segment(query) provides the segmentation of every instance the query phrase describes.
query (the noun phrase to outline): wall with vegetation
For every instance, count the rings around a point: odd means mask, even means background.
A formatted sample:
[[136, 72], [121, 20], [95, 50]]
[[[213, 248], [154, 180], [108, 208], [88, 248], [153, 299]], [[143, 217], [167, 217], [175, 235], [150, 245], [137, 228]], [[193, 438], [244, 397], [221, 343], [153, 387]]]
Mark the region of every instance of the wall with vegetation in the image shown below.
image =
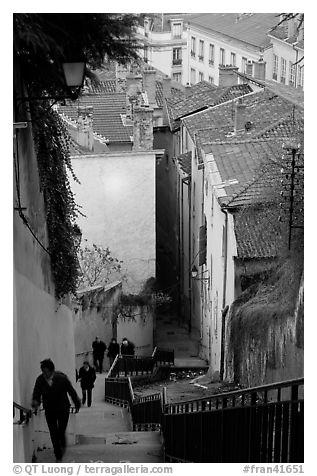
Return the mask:
[[[266, 302], [265, 293], [261, 294], [262, 298], [254, 296], [254, 289], [250, 288], [234, 303], [231, 309], [226, 331], [225, 375], [225, 379], [232, 381], [237, 381], [243, 385], [253, 386], [290, 379], [303, 377], [304, 373], [304, 357], [303, 328], [304, 306], [304, 282], [302, 277], [298, 291], [298, 285], [293, 307], [288, 289], [284, 287], [285, 298], [289, 300], [291, 306], [284, 307], [282, 298], [279, 302], [278, 308], [274, 310], [274, 296], [271, 289], [269, 302]], [[292, 278], [288, 286], [292, 288]], [[258, 305], [262, 299], [262, 305]], [[244, 312], [247, 306], [248, 312]]]
[[[71, 310], [67, 305], [56, 300], [54, 294], [54, 283], [52, 278], [50, 258], [46, 251], [40, 246], [22, 220], [17, 211], [15, 211], [13, 223], [14, 227], [13, 235], [14, 245], [14, 355], [14, 383], [13, 398], [18, 404], [30, 408], [33, 388], [36, 378], [40, 373], [40, 361], [49, 357], [55, 362], [56, 368], [66, 373], [74, 384], [75, 380], [75, 358], [73, 328]], [[25, 207], [25, 214], [32, 230], [44, 247], [48, 247], [48, 242], [43, 195], [40, 189], [36, 156], [34, 152], [30, 128], [19, 132], [19, 136], [15, 142], [15, 159], [19, 166], [19, 186], [15, 183], [14, 195], [15, 207], [17, 203], [17, 192], [19, 188], [21, 204]], [[25, 443], [13, 457], [17, 461], [31, 462], [35, 436], [35, 430], [31, 425], [23, 430], [17, 428], [14, 433], [15, 437], [20, 438], [23, 431]], [[68, 431], [73, 432], [71, 423]], [[18, 449], [18, 444], [13, 447]], [[34, 424], [36, 428], [38, 420]]]

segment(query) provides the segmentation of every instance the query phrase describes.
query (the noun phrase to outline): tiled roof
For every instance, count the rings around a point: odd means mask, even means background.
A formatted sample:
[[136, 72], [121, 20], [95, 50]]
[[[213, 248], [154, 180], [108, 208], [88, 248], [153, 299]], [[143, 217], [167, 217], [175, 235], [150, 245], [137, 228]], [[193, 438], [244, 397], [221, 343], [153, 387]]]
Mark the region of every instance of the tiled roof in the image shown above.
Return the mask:
[[289, 101], [266, 89], [246, 95], [243, 99], [243, 102], [246, 106], [246, 112], [245, 116], [246, 122], [251, 122], [251, 129], [247, 132], [244, 130], [234, 135], [234, 112], [235, 104], [231, 102], [213, 107], [209, 109], [183, 119], [184, 124], [192, 138], [198, 133], [202, 144], [217, 141], [224, 141], [258, 137], [261, 132], [268, 129], [271, 125], [282, 118], [287, 118], [291, 116], [293, 112], [293, 108]]
[[[282, 141], [264, 140], [254, 140], [250, 141], [235, 141], [220, 143], [214, 143], [204, 147], [205, 153], [212, 153], [222, 182], [229, 182], [224, 187], [227, 195], [219, 199], [220, 203], [232, 207], [240, 206], [248, 203], [261, 202], [272, 198], [271, 187], [272, 189], [272, 172], [280, 181], [280, 170], [281, 166], [278, 158], [283, 155]], [[236, 183], [230, 183], [230, 181], [236, 181]]]
[[153, 32], [171, 31], [171, 27], [170, 20], [173, 19], [178, 19], [182, 18], [186, 19], [186, 17], [190, 14], [182, 13], [166, 13], [162, 14], [156, 13], [147, 13], [146, 16], [150, 17], [152, 21], [151, 28]]
[[230, 13], [205, 13], [198, 15], [194, 14], [192, 18], [187, 19], [191, 25], [199, 27], [211, 32], [221, 33], [227, 36], [256, 47], [264, 48], [270, 44], [270, 40], [267, 35], [269, 30], [278, 23], [278, 14], [274, 13], [263, 13], [243, 14], [237, 22], [237, 16], [242, 14]]
[[192, 154], [191, 152], [187, 152], [178, 156], [176, 159], [181, 169], [185, 174], [190, 176], [191, 174], [191, 166]]
[[156, 81], [156, 97], [155, 97], [157, 105], [160, 107], [163, 107], [163, 85], [161, 81]]
[[196, 84], [180, 97], [179, 95], [166, 100], [167, 108], [172, 128], [173, 131], [179, 126], [178, 119], [185, 116], [200, 110], [235, 98], [250, 93], [253, 89], [247, 84], [243, 84], [226, 87], [218, 87], [204, 81]]
[[126, 111], [126, 97], [125, 93], [110, 93], [112, 94], [94, 95], [83, 95], [75, 102], [69, 103], [65, 106], [59, 106], [59, 112], [63, 113], [71, 119], [76, 121], [78, 117], [78, 108], [80, 105], [87, 106], [93, 106], [93, 131], [99, 134], [111, 142], [130, 142], [130, 138], [133, 134], [133, 126], [124, 126], [120, 115], [125, 115]]
[[94, 83], [89, 86], [89, 94], [94, 94], [111, 93], [116, 92], [116, 80], [110, 79], [109, 80], [101, 81], [97, 83]]
[[282, 236], [280, 224], [276, 219], [277, 209], [274, 214], [272, 210], [265, 208], [247, 207], [234, 214], [234, 225], [237, 247], [237, 257], [240, 259], [265, 259], [277, 257], [282, 241]]
[[252, 84], [253, 83], [266, 88], [280, 96], [299, 107], [304, 108], [304, 91], [300, 88], [296, 88], [290, 85], [285, 85], [272, 80], [264, 80], [266, 81], [256, 79], [251, 76], [247, 75], [243, 73], [237, 72], [236, 74], [243, 79], [248, 81]]

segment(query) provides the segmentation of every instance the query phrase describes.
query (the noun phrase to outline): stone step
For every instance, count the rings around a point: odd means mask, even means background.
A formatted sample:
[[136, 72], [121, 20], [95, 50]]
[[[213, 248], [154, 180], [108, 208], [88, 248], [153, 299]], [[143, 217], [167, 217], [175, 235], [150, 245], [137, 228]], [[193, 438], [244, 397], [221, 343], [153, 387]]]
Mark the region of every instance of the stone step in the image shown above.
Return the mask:
[[[63, 463], [89, 463], [98, 462], [117, 463], [121, 462], [142, 463], [156, 463], [163, 462], [162, 442], [160, 432], [120, 432], [113, 434], [106, 434], [103, 442], [93, 443], [92, 439], [87, 443], [68, 447], [63, 459]], [[38, 453], [38, 458], [37, 463], [50, 463], [55, 461], [54, 455], [52, 449], [48, 449]]]

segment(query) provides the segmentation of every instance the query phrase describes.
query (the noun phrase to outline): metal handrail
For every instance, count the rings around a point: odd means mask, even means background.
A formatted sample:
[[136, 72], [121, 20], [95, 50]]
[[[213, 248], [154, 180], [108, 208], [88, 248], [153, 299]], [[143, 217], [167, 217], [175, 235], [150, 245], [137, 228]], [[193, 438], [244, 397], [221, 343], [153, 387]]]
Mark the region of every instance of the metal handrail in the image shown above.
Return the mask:
[[111, 374], [115, 367], [119, 357], [119, 354], [117, 354], [114, 361], [109, 370], [106, 377], [107, 378], [111, 377]]
[[19, 410], [20, 414], [20, 418], [18, 422], [14, 422], [17, 424], [21, 424], [25, 423], [27, 424], [32, 416], [32, 414], [35, 412], [31, 409], [29, 409], [20, 405], [13, 401], [13, 419], [15, 416], [15, 410]]
[[212, 395], [197, 399], [182, 400], [181, 402], [178, 402], [167, 404], [164, 406], [165, 411], [169, 408], [175, 408], [179, 405], [185, 405], [195, 403], [199, 404], [200, 403], [208, 401], [226, 399], [242, 395], [248, 395], [254, 394], [258, 392], [267, 392], [271, 390], [278, 390], [280, 389], [295, 386], [293, 385], [299, 386], [304, 384], [304, 376], [303, 378], [295, 379], [263, 385], [264, 386], [251, 387], [234, 391], [221, 393]]

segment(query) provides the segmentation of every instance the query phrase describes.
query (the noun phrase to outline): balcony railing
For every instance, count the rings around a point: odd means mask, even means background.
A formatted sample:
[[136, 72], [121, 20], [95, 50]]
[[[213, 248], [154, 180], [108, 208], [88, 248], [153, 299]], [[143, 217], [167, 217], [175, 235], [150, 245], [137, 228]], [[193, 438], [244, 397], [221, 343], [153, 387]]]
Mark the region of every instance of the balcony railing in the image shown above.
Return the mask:
[[214, 60], [213, 59], [209, 59], [209, 65], [212, 65], [210, 66], [214, 65]]
[[192, 49], [191, 52], [191, 57], [195, 58], [196, 54]]
[[[27, 424], [31, 418], [32, 416], [32, 409], [29, 409], [20, 405], [15, 402], [13, 402], [13, 414], [14, 424]], [[19, 416], [18, 420], [17, 418], [17, 412]]]
[[204, 61], [204, 56], [200, 55], [198, 57], [199, 61], [203, 61], [202, 62]]
[[172, 63], [174, 66], [179, 65], [183, 64], [182, 63], [182, 59], [174, 59], [173, 58]]

